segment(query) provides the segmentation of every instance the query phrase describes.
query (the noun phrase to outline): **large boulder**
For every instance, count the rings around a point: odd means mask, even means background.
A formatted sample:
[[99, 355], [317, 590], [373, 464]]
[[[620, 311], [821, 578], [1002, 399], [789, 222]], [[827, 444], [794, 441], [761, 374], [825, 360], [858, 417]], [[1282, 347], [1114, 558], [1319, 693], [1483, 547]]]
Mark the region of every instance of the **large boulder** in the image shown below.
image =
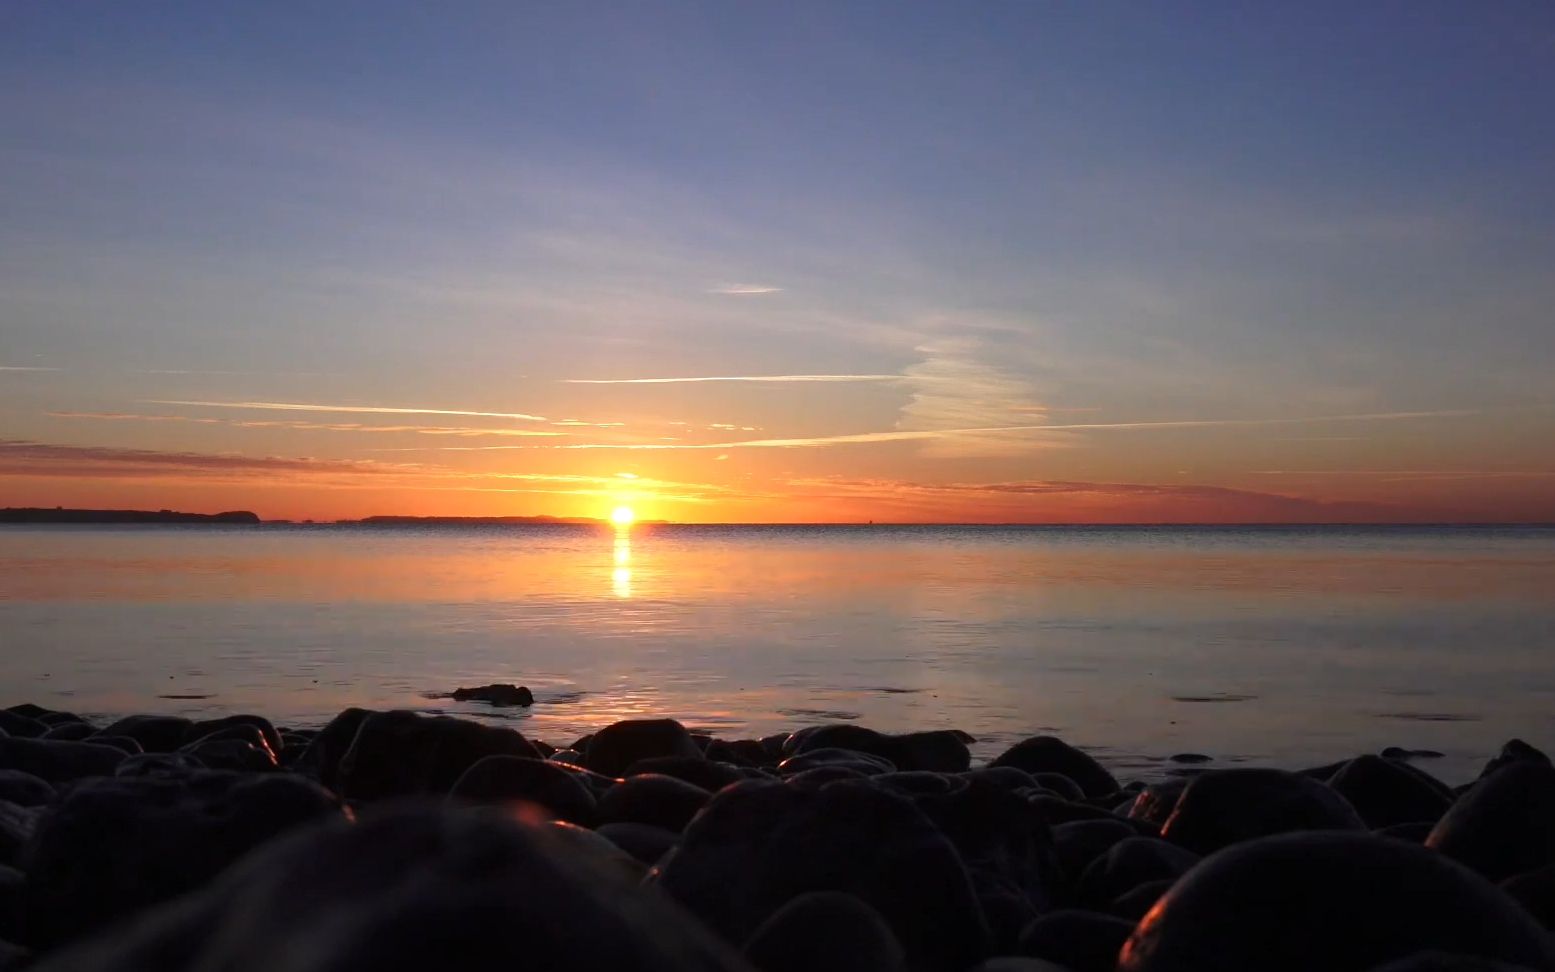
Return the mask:
[[120, 749], [95, 743], [19, 738], [0, 738], [0, 769], [19, 770], [56, 785], [85, 777], [111, 775], [127, 754]]
[[1547, 934], [1499, 889], [1464, 867], [1424, 848], [1363, 833], [1292, 833], [1248, 842], [1213, 855], [1183, 877], [1138, 925], [1120, 956], [1118, 972], [1313, 972], [1361, 972], [1388, 961], [1431, 949], [1525, 964], [1537, 969], [1555, 968], [1555, 951]]
[[492, 754], [539, 758], [538, 752], [517, 731], [449, 717], [426, 717], [408, 711], [372, 712], [361, 721], [349, 750], [338, 762], [336, 776], [339, 792], [350, 800], [368, 800], [424, 794], [446, 795], [460, 777], [479, 760]]
[[51, 946], [66, 942], [116, 919], [199, 887], [243, 854], [287, 829], [318, 818], [341, 815], [337, 798], [312, 782], [290, 775], [253, 776], [202, 770], [180, 776], [93, 779], [71, 786], [42, 817], [21, 861], [30, 885], [29, 944]]
[[[263, 741], [263, 745], [278, 756], [284, 746], [281, 734], [267, 718], [253, 714], [235, 714], [215, 719], [198, 721], [191, 724], [184, 738], [185, 744], [212, 737], [214, 734], [224, 732], [239, 727], [249, 727], [258, 732]], [[247, 734], [234, 736], [236, 738], [246, 738], [257, 743]]]
[[1131, 922], [1108, 915], [1073, 909], [1060, 909], [1037, 918], [1022, 931], [1018, 948], [1020, 954], [1053, 962], [1074, 972], [1113, 972], [1119, 952], [1135, 925]]
[[619, 777], [631, 766], [641, 760], [660, 757], [705, 758], [702, 750], [682, 723], [669, 719], [629, 720], [616, 722], [593, 734], [584, 750], [586, 768], [605, 775]]
[[991, 767], [1012, 766], [1030, 773], [1056, 773], [1066, 777], [1079, 786], [1087, 797], [1103, 797], [1115, 793], [1119, 788], [1116, 778], [1091, 756], [1053, 736], [1035, 736], [1019, 742], [989, 763]]
[[1555, 767], [1531, 759], [1509, 762], [1490, 775], [1482, 778], [1453, 804], [1426, 839], [1426, 845], [1470, 867], [1496, 882], [1555, 862]]
[[1304, 775], [1271, 769], [1232, 769], [1209, 772], [1194, 778], [1185, 789], [1160, 833], [1164, 838], [1204, 855], [1233, 844], [1275, 834], [1307, 830], [1365, 830], [1365, 823], [1344, 798], [1323, 783]]
[[1103, 911], [1142, 885], [1160, 881], [1175, 881], [1199, 862], [1199, 855], [1169, 842], [1155, 838], [1132, 836], [1115, 843], [1102, 855], [1092, 861], [1082, 874], [1076, 892], [1076, 900], [1081, 906]]
[[812, 891], [843, 891], [854, 895], [880, 913], [904, 948], [910, 967], [921, 969], [964, 968], [986, 956], [989, 934], [965, 866], [950, 841], [910, 800], [862, 781], [843, 781], [812, 789], [774, 782], [750, 781], [722, 789], [687, 828], [679, 846], [654, 870], [657, 884], [729, 941], [746, 941], [769, 916], [797, 895]]
[[738, 955], [669, 903], [625, 880], [618, 862], [605, 859], [583, 835], [521, 825], [499, 812], [415, 807], [365, 814], [360, 824], [313, 827], [273, 842], [224, 874], [206, 893], [188, 898], [91, 943], [46, 958], [33, 972], [280, 972], [364, 972], [394, 969], [547, 969], [562, 972], [603, 969], [637, 972], [736, 972], [748, 969]]
[[821, 749], [842, 749], [876, 756], [903, 770], [942, 772], [960, 772], [969, 769], [970, 753], [966, 744], [972, 737], [956, 730], [941, 730], [892, 735], [852, 724], [842, 723], [808, 727], [792, 735], [784, 745], [785, 753], [794, 756]]

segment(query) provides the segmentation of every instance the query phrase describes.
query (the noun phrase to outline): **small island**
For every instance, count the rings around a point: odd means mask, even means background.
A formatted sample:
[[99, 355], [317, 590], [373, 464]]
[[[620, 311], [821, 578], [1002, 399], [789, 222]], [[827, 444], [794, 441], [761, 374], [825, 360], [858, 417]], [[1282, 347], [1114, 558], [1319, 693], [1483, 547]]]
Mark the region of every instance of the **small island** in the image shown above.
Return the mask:
[[72, 509], [57, 507], [53, 508], [0, 508], [0, 524], [203, 524], [258, 525], [262, 522], [256, 513], [248, 511], [230, 511], [211, 514], [179, 512], [165, 509], [156, 511]]

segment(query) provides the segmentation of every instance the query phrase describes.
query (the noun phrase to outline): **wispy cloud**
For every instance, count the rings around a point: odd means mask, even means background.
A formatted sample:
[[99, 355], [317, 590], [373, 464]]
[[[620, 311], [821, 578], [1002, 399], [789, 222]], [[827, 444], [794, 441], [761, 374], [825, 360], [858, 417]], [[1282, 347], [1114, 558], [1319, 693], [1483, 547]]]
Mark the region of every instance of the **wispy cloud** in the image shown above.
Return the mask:
[[536, 448], [579, 449], [679, 450], [717, 450], [751, 448], [799, 448], [909, 441], [928, 441], [960, 436], [983, 436], [996, 433], [1050, 433], [1096, 431], [1142, 431], [1146, 430], [1275, 426], [1344, 422], [1399, 421], [1483, 414], [1478, 410], [1436, 410], [1427, 411], [1364, 413], [1287, 418], [1207, 419], [1099, 423], [1036, 424], [921, 430], [895, 430], [806, 437], [741, 440], [710, 443], [660, 442], [573, 442]]
[[60, 445], [22, 440], [0, 440], [0, 472], [13, 475], [78, 476], [176, 475], [193, 471], [214, 472], [271, 473], [279, 472], [376, 474], [386, 472], [402, 472], [409, 468], [366, 461], [268, 457], [131, 449], [113, 447]]
[[[928, 342], [917, 347], [924, 359], [904, 370], [903, 377], [913, 390], [902, 410], [897, 424], [903, 431], [927, 431], [952, 430], [952, 435], [930, 437], [923, 454], [934, 457], [1015, 456], [1049, 444], [1024, 433], [1024, 427], [1013, 432], [998, 430], [998, 426], [1046, 417], [1045, 408], [1037, 401], [1030, 382], [982, 359], [983, 347], [977, 338], [957, 337]], [[989, 428], [988, 432], [965, 432], [969, 428]]]
[[1310, 477], [1345, 477], [1407, 480], [1412, 479], [1532, 479], [1555, 478], [1555, 470], [1432, 469], [1405, 469], [1389, 470], [1367, 469], [1308, 469], [1304, 470], [1253, 470], [1250, 474], [1263, 476]]
[[178, 415], [152, 415], [132, 413], [50, 411], [43, 414], [56, 418], [89, 420], [188, 423], [251, 429], [278, 429], [376, 434], [393, 433], [462, 437], [560, 437], [570, 433], [546, 430], [455, 426], [373, 425], [357, 423], [334, 423], [276, 420], [247, 420]]
[[901, 381], [904, 377], [893, 374], [799, 374], [795, 375], [716, 376], [630, 378], [620, 379], [563, 379], [563, 383], [597, 385], [630, 384], [672, 384], [722, 382], [768, 382], [772, 383]]
[[960, 509], [956, 497], [978, 497], [974, 516], [983, 522], [1001, 518], [1060, 522], [1073, 521], [1077, 512], [1085, 519], [1114, 522], [1320, 522], [1439, 519], [1442, 512], [1380, 503], [1321, 499], [1215, 485], [1034, 480], [979, 483], [928, 483], [879, 479], [790, 479], [788, 488], [809, 499], [853, 500], [938, 512]]
[[234, 402], [179, 400], [143, 400], [143, 404], [214, 408], [342, 413], [421, 415], [435, 415], [501, 418], [540, 422], [548, 421], [544, 416], [515, 412], [497, 412], [462, 410], [377, 406], [362, 406], [304, 403], [242, 401]]
[[0, 372], [58, 372], [63, 369], [53, 367], [13, 366], [0, 366]]
[[767, 295], [782, 292], [782, 288], [768, 285], [752, 284], [728, 284], [709, 289], [708, 293], [717, 295], [740, 296], [750, 296]]

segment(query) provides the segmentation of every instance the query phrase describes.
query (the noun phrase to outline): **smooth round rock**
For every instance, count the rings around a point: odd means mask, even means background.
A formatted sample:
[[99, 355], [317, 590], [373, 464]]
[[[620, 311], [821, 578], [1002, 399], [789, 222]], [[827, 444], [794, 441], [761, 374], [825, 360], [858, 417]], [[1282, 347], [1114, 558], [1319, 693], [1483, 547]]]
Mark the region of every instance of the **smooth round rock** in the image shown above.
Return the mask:
[[25, 738], [37, 738], [46, 734], [50, 727], [46, 724], [32, 718], [6, 710], [0, 710], [0, 731], [9, 736]]
[[274, 841], [225, 873], [212, 887], [92, 943], [48, 956], [33, 972], [369, 972], [373, 970], [524, 970], [648, 972], [750, 972], [739, 955], [673, 906], [622, 877], [619, 862], [547, 827], [520, 825], [497, 811], [415, 807], [365, 813], [359, 823], [308, 828]]
[[292, 765], [297, 772], [310, 776], [331, 790], [339, 792], [339, 765], [353, 743], [362, 723], [372, 714], [371, 709], [349, 708], [339, 713], [314, 736], [302, 754]]
[[598, 819], [603, 823], [640, 823], [654, 825], [676, 833], [681, 832], [712, 796], [705, 790], [677, 778], [656, 774], [645, 774], [627, 778], [616, 784], [603, 794], [598, 803]]
[[651, 867], [659, 863], [678, 843], [680, 836], [678, 832], [649, 824], [629, 822], [619, 822], [600, 825], [595, 832], [642, 864]]
[[538, 754], [517, 731], [449, 717], [427, 717], [406, 711], [369, 713], [361, 722], [350, 748], [336, 766], [340, 793], [353, 801], [423, 794], [446, 795], [461, 776], [480, 759], [497, 754], [538, 758]]
[[1129, 819], [1149, 824], [1158, 829], [1165, 824], [1175, 809], [1177, 803], [1188, 784], [1188, 780], [1183, 778], [1175, 778], [1161, 782], [1149, 784], [1135, 796], [1127, 814]]
[[34, 807], [49, 803], [55, 796], [55, 788], [46, 781], [30, 773], [9, 769], [0, 769], [0, 800], [24, 807]]
[[632, 764], [641, 760], [658, 757], [705, 758], [703, 752], [682, 723], [669, 719], [619, 721], [593, 734], [583, 751], [587, 768], [610, 777], [620, 777]]
[[1539, 869], [1514, 876], [1501, 883], [1502, 889], [1522, 906], [1531, 915], [1548, 929], [1555, 931], [1555, 866], [1547, 866]]
[[1100, 819], [1074, 821], [1056, 825], [1051, 828], [1053, 843], [1058, 865], [1071, 880], [1077, 881], [1087, 867], [1121, 841], [1139, 836], [1138, 830], [1122, 820], [1109, 817]]
[[765, 919], [800, 893], [828, 890], [850, 892], [878, 911], [892, 929], [914, 968], [964, 968], [987, 956], [989, 934], [966, 869], [957, 851], [934, 823], [908, 799], [859, 781], [842, 781], [811, 789], [774, 782], [748, 781], [721, 790], [687, 828], [678, 849], [654, 870], [658, 885], [729, 941], [747, 941]]
[[96, 734], [96, 729], [89, 724], [78, 722], [66, 722], [58, 725], [50, 726], [39, 738], [49, 740], [84, 741]]
[[1363, 830], [1366, 824], [1344, 798], [1324, 784], [1306, 776], [1273, 769], [1230, 769], [1210, 772], [1194, 778], [1185, 789], [1161, 831], [1162, 837], [1203, 855], [1237, 843], [1279, 833], [1310, 830]]
[[1448, 789], [1407, 764], [1372, 755], [1363, 755], [1346, 763], [1328, 782], [1329, 786], [1346, 799], [1355, 809], [1368, 828], [1376, 829], [1404, 823], [1439, 820], [1452, 802]]
[[450, 790], [448, 797], [451, 801], [493, 805], [521, 802], [538, 806], [554, 818], [589, 827], [595, 820], [597, 802], [593, 792], [574, 774], [556, 764], [529, 757], [498, 755], [481, 758], [462, 774]]
[[1113, 972], [1121, 948], [1134, 929], [1133, 923], [1113, 916], [1075, 909], [1066, 909], [1051, 912], [1038, 918], [1025, 928], [1021, 934], [1018, 948], [1021, 954], [1050, 961], [1076, 972]]
[[116, 767], [114, 775], [118, 777], [136, 777], [169, 775], [174, 776], [183, 776], [209, 768], [196, 757], [188, 753], [178, 752], [176, 753], [143, 753], [127, 757]]
[[1132, 836], [1115, 843], [1087, 866], [1079, 881], [1076, 899], [1082, 906], [1102, 910], [1140, 885], [1163, 880], [1173, 881], [1186, 873], [1200, 861], [1199, 855], [1167, 841], [1155, 838]]
[[1555, 768], [1533, 760], [1516, 760], [1508, 763], [1487, 777], [1483, 777], [1448, 810], [1426, 839], [1426, 845], [1496, 881], [1555, 863]]
[[142, 714], [124, 717], [106, 726], [97, 734], [101, 737], [125, 737], [134, 739], [144, 752], [172, 752], [185, 742], [189, 728], [192, 724], [191, 720], [176, 716]]
[[341, 814], [337, 798], [309, 780], [282, 774], [252, 775], [207, 771], [178, 777], [105, 778], [82, 781], [67, 789], [39, 820], [36, 834], [23, 855], [22, 866], [29, 876], [31, 944], [51, 946], [70, 941], [115, 919], [200, 887], [234, 860], [292, 826]]
[[745, 956], [759, 972], [905, 972], [906, 962], [903, 949], [880, 914], [853, 895], [829, 890], [799, 895], [783, 906], [760, 926], [745, 945]]
[[1012, 766], [1030, 773], [1056, 773], [1066, 777], [1078, 785], [1087, 797], [1102, 797], [1116, 792], [1119, 788], [1116, 778], [1091, 756], [1053, 736], [1037, 736], [1026, 739], [1007, 750], [989, 764], [993, 767]]
[[59, 784], [86, 777], [111, 775], [117, 766], [127, 755], [123, 750], [94, 743], [20, 738], [0, 738], [0, 769], [12, 769], [28, 773], [52, 784]]
[[[258, 732], [262, 738], [263, 745], [278, 755], [285, 744], [281, 734], [267, 718], [255, 714], [241, 713], [215, 719], [196, 721], [189, 728], [185, 737], [185, 744], [199, 740], [212, 738], [215, 734], [241, 727], [247, 727]], [[260, 743], [246, 733], [234, 736]]]
[[1555, 962], [1555, 950], [1545, 932], [1499, 889], [1464, 867], [1424, 848], [1359, 833], [1291, 833], [1238, 844], [1210, 857], [1183, 877], [1139, 924], [1120, 955], [1119, 972], [1312, 972], [1357, 972], [1429, 949], [1481, 956], [1543, 968]]
[[707, 758], [673, 757], [655, 757], [634, 762], [621, 774], [626, 777], [648, 774], [654, 774], [674, 777], [713, 793], [727, 785], [746, 779], [746, 775], [737, 766]]
[[1489, 776], [1505, 766], [1521, 762], [1529, 762], [1545, 766], [1552, 765], [1550, 757], [1542, 751], [1520, 739], [1512, 739], [1503, 745], [1497, 755], [1487, 762], [1480, 775], [1481, 779]]
[[896, 772], [898, 768], [893, 763], [881, 757], [855, 750], [835, 748], [820, 748], [806, 751], [783, 760], [777, 767], [777, 772], [782, 776], [788, 776], [823, 767], [841, 767], [869, 776]]

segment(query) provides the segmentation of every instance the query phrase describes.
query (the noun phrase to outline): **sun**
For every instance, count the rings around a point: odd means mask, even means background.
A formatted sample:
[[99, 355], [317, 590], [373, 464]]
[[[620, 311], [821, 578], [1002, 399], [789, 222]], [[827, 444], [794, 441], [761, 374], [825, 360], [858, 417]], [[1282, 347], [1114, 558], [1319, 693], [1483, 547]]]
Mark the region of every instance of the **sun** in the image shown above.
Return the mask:
[[624, 506], [619, 506], [612, 510], [610, 517], [611, 522], [619, 527], [626, 527], [631, 525], [635, 521], [636, 517], [634, 512], [630, 507]]

